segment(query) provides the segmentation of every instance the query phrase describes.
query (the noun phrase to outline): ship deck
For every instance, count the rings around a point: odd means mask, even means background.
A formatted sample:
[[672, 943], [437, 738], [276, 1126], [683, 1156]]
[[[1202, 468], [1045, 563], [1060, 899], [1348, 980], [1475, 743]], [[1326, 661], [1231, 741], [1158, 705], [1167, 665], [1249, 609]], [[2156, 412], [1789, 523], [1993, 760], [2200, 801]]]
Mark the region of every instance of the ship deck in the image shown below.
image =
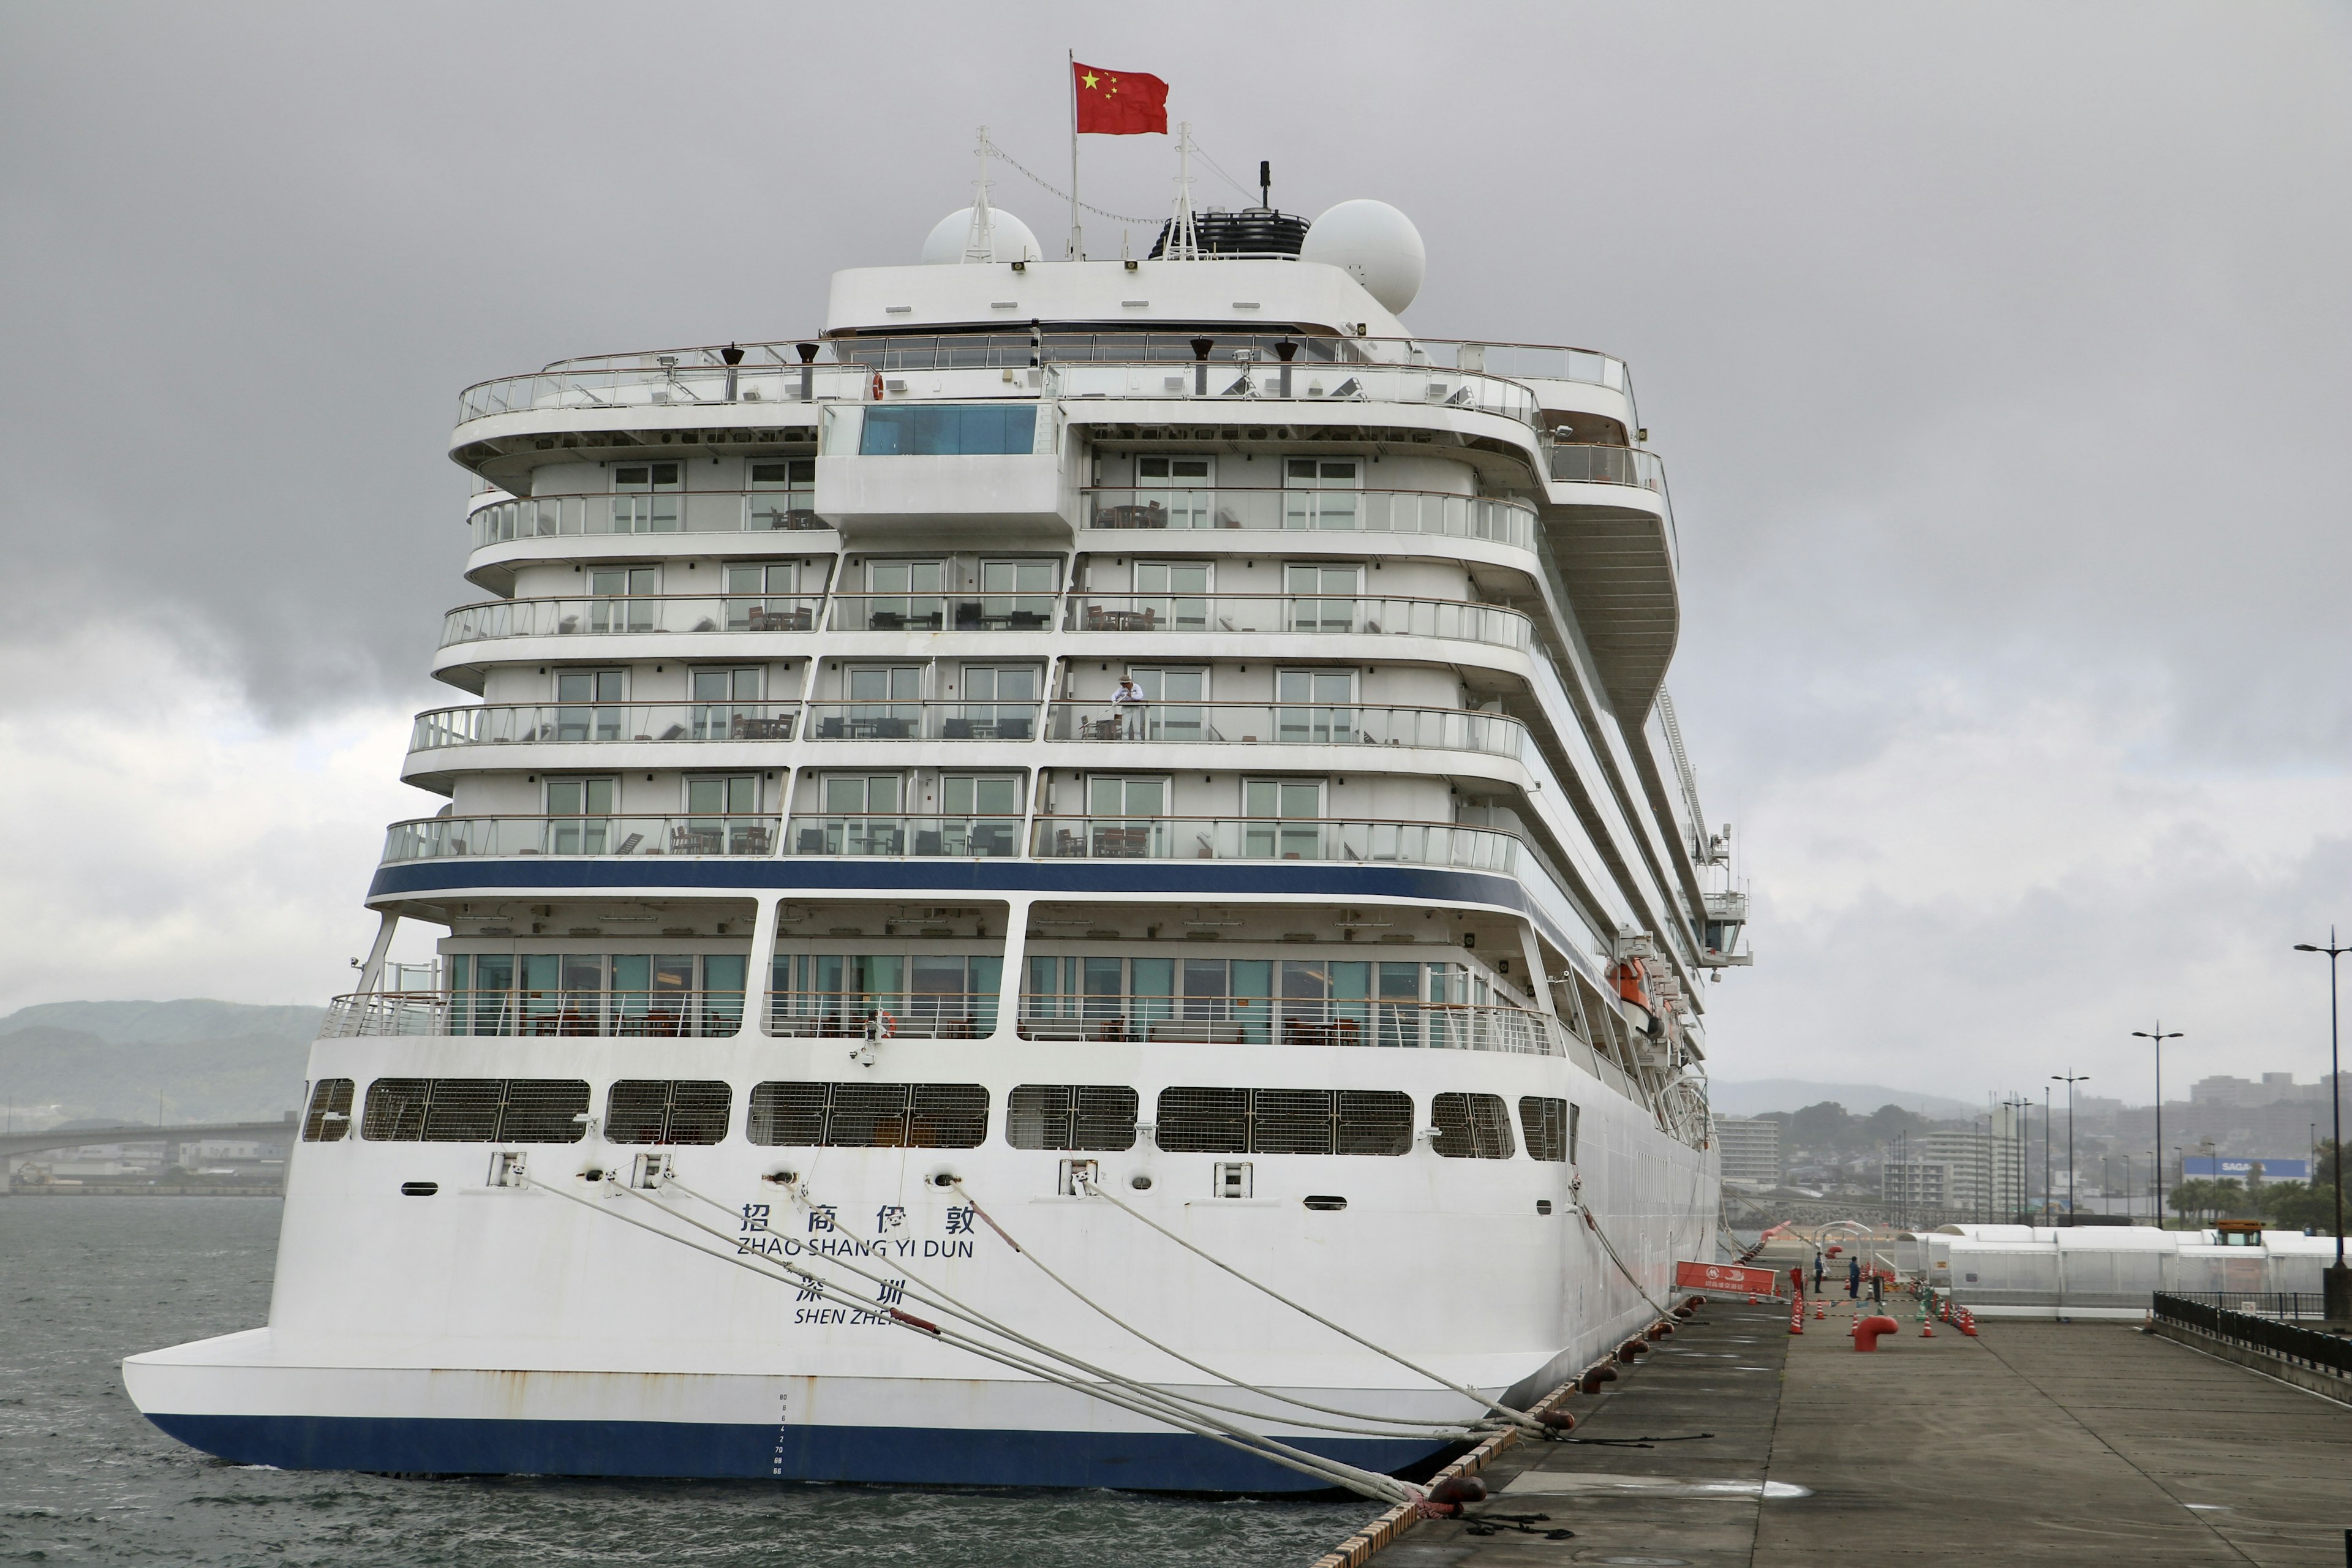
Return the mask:
[[1533, 1563], [1635, 1563], [1793, 1568], [1828, 1563], [1932, 1562], [2340, 1564], [2350, 1521], [2342, 1482], [2352, 1468], [2352, 1408], [2117, 1322], [1987, 1321], [1974, 1339], [1938, 1325], [1935, 1339], [1920, 1339], [1917, 1308], [1906, 1296], [1888, 1305], [1904, 1328], [1867, 1357], [1854, 1355], [1842, 1292], [1800, 1338], [1789, 1336], [1787, 1306], [1720, 1299], [1599, 1397], [1571, 1399], [1580, 1438], [1714, 1436], [1642, 1447], [1608, 1443], [1525, 1445], [1506, 1449], [1481, 1472], [1492, 1493], [1459, 1521], [1424, 1521], [1377, 1552], [1326, 1556], [1317, 1568], [1370, 1561], [1381, 1568], [1503, 1568]]

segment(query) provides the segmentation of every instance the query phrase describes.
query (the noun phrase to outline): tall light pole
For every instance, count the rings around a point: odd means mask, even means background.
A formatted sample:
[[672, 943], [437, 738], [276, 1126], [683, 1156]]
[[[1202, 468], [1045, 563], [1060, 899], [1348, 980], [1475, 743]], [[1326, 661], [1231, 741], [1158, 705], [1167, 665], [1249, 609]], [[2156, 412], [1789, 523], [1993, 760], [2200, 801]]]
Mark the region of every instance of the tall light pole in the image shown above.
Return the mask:
[[2018, 1169], [2019, 1190], [2016, 1200], [2020, 1224], [2027, 1224], [2026, 1164], [2027, 1131], [2030, 1127], [2030, 1099], [2023, 1097], [2012, 1097], [2000, 1102], [2012, 1110], [2012, 1141], [2016, 1149], [2016, 1163]]
[[2162, 1196], [2162, 1175], [2160, 1154], [2162, 1147], [2161, 1111], [2161, 1046], [2165, 1039], [2184, 1037], [2179, 1030], [2168, 1033], [2162, 1030], [2159, 1019], [2152, 1031], [2133, 1031], [2133, 1037], [2149, 1038], [2155, 1047], [2155, 1143], [2156, 1147], [2155, 1215], [2158, 1228], [2165, 1228]]
[[2127, 1152], [2122, 1156], [2125, 1171], [2125, 1184], [2126, 1201], [2126, 1224], [2136, 1223], [2136, 1190], [2132, 1172], [2132, 1156]]
[[2352, 1271], [2346, 1263], [2343, 1183], [2342, 1082], [2338, 1051], [2337, 959], [2352, 948], [2337, 945], [2335, 928], [2331, 926], [2328, 945], [2295, 944], [2294, 951], [2326, 953], [2330, 959], [2331, 1068], [2330, 1081], [2335, 1145], [2333, 1179], [2336, 1262], [2324, 1273], [2324, 1312], [2329, 1320], [2352, 1319]]
[[2068, 1226], [2073, 1226], [2076, 1216], [2078, 1183], [2075, 1169], [2074, 1084], [2082, 1081], [2087, 1081], [2089, 1075], [2051, 1075], [2052, 1081], [2065, 1081], [2068, 1085], [2069, 1128], [2069, 1192]]
[[2052, 1139], [2054, 1121], [2051, 1114], [2051, 1091], [2045, 1083], [2044, 1161], [2044, 1185], [2042, 1213], [2045, 1223], [2055, 1225], [2051, 1210], [2052, 1195]]

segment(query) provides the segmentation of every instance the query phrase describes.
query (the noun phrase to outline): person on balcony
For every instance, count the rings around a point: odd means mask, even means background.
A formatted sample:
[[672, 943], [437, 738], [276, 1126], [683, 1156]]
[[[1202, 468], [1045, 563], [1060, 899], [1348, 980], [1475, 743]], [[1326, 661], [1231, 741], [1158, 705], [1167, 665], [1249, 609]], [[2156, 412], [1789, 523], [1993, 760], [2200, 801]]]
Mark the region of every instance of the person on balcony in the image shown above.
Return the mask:
[[1111, 698], [1113, 735], [1119, 739], [1142, 739], [1142, 718], [1147, 700], [1130, 676], [1123, 676]]

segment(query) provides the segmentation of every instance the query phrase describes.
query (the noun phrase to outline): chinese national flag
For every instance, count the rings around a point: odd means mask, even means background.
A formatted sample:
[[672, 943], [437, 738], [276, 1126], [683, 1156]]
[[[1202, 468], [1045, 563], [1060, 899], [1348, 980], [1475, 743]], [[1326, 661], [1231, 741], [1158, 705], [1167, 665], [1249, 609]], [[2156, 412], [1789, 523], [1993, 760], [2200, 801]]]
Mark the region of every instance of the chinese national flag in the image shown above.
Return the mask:
[[1108, 134], [1167, 133], [1166, 106], [1168, 84], [1157, 77], [1137, 73], [1119, 73], [1081, 64], [1073, 64], [1077, 132]]

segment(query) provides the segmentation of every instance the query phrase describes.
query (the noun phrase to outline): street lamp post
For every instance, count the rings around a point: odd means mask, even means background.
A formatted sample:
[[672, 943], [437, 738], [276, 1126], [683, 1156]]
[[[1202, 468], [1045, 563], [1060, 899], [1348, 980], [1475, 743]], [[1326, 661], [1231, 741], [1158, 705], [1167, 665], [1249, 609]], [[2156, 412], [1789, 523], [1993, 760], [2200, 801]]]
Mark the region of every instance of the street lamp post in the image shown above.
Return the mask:
[[2324, 1273], [2324, 1311], [2328, 1320], [2352, 1319], [2352, 1271], [2346, 1263], [2343, 1182], [2342, 1083], [2338, 1047], [2337, 959], [2352, 947], [2337, 945], [2335, 928], [2331, 926], [2327, 946], [2298, 942], [2294, 951], [2325, 953], [2330, 958], [2331, 1089], [2335, 1146], [2333, 1166], [2336, 1263]]
[[2121, 1156], [2126, 1172], [2124, 1184], [2126, 1199], [2126, 1220], [2128, 1224], [2136, 1223], [2136, 1188], [2133, 1179], [2131, 1155], [2127, 1152]]
[[2012, 1110], [2012, 1142], [2015, 1146], [2019, 1189], [2016, 1195], [2019, 1224], [2027, 1224], [2026, 1152], [2030, 1131], [2030, 1098], [2012, 1097], [2000, 1102]]
[[2164, 1229], [2166, 1223], [2163, 1213], [2160, 1152], [2162, 1147], [2161, 1110], [2161, 1046], [2165, 1039], [2184, 1037], [2179, 1030], [2168, 1033], [2162, 1030], [2159, 1019], [2152, 1031], [2133, 1031], [2133, 1037], [2150, 1038], [2155, 1047], [2155, 1142], [2156, 1148], [2155, 1216], [2157, 1226]]
[[2073, 1226], [2076, 1216], [2079, 1186], [2075, 1169], [2074, 1084], [2082, 1081], [2087, 1081], [2089, 1075], [2051, 1075], [2052, 1081], [2065, 1081], [2068, 1085], [2069, 1129], [2069, 1192], [2068, 1226]]
[[2042, 1215], [2045, 1224], [2055, 1224], [2051, 1211], [2052, 1198], [2052, 1142], [2054, 1121], [2051, 1113], [2051, 1090], [2045, 1083], [2044, 1159], [2044, 1184]]

